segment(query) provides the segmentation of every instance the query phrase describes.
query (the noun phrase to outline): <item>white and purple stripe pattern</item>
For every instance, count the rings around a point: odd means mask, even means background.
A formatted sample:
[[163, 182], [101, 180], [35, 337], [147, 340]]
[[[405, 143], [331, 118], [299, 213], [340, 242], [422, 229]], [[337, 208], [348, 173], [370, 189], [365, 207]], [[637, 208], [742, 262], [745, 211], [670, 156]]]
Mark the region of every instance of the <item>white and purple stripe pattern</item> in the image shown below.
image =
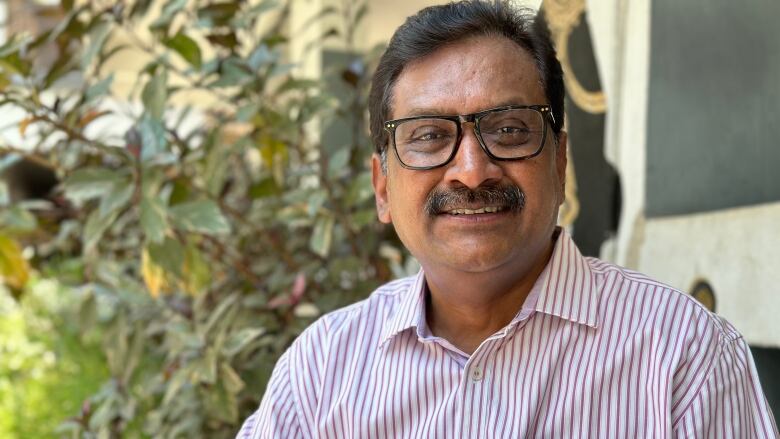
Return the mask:
[[516, 318], [506, 327], [483, 342], [470, 357], [444, 340], [430, 335], [425, 323], [423, 274], [389, 283], [376, 291], [366, 300], [326, 315], [308, 328], [279, 360], [258, 411], [247, 419], [237, 438], [666, 438], [778, 438], [778, 432], [760, 386], [748, 345], [730, 324], [708, 311], [686, 295], [636, 273], [592, 258], [584, 258], [566, 233], [561, 232], [551, 259]]

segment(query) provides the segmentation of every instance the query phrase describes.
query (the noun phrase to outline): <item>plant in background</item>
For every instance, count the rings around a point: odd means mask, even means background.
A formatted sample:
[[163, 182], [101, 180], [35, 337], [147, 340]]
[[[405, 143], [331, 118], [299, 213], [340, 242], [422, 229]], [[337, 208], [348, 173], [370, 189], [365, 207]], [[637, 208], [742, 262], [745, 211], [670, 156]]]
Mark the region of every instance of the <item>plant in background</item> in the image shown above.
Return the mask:
[[[408, 270], [394, 234], [376, 224], [367, 162], [372, 151], [364, 131], [366, 61], [355, 55], [339, 74], [348, 91], [346, 100], [329, 96], [318, 81], [295, 76], [294, 64], [285, 59], [287, 5], [266, 1], [169, 0], [159, 5], [149, 0], [76, 2], [63, 0], [58, 25], [39, 36], [12, 35], [0, 51], [0, 111], [20, 115], [16, 128], [27, 146], [0, 143], [0, 171], [4, 171], [6, 191], [0, 194], [0, 273], [7, 288], [23, 299], [30, 272], [64, 283], [83, 341], [101, 345], [110, 377], [71, 419], [61, 425], [60, 434], [76, 437], [233, 437], [241, 420], [256, 408], [276, 359], [304, 327], [320, 314], [365, 296], [379, 283]], [[129, 94], [120, 96], [111, 67], [117, 58], [145, 61]], [[323, 15], [341, 13], [346, 31], [328, 31], [327, 36], [345, 35], [350, 44], [366, 5], [347, 1], [342, 9], [323, 10]], [[31, 169], [60, 183], [43, 197], [20, 193], [19, 176], [32, 176]], [[345, 141], [323, 144], [309, 127], [314, 120], [324, 129], [337, 121], [351, 127]]]

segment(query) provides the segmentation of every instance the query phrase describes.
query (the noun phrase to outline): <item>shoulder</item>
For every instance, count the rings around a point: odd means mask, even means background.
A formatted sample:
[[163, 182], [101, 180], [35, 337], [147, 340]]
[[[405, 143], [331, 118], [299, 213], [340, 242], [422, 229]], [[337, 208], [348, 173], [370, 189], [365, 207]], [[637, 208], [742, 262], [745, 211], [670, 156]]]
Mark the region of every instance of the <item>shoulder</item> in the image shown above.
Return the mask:
[[693, 341], [692, 337], [704, 337], [711, 340], [716, 344], [731, 342], [741, 339], [741, 335], [730, 323], [720, 316], [710, 311], [688, 294], [639, 272], [632, 270], [589, 256], [586, 260], [595, 277], [599, 289], [601, 318], [608, 319], [616, 319], [627, 316], [642, 320], [648, 325], [678, 339]]

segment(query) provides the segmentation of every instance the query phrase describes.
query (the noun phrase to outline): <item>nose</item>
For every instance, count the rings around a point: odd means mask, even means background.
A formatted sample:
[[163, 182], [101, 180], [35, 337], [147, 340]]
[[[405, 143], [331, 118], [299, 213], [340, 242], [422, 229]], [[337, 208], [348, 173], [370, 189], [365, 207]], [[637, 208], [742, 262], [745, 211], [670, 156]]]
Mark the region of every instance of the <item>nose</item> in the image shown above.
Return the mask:
[[480, 145], [472, 126], [467, 125], [463, 127], [463, 134], [455, 156], [451, 162], [447, 165], [445, 176], [447, 183], [455, 185], [463, 185], [471, 189], [475, 189], [480, 186], [486, 184], [494, 184], [500, 181], [503, 175], [503, 170], [501, 166], [489, 157]]

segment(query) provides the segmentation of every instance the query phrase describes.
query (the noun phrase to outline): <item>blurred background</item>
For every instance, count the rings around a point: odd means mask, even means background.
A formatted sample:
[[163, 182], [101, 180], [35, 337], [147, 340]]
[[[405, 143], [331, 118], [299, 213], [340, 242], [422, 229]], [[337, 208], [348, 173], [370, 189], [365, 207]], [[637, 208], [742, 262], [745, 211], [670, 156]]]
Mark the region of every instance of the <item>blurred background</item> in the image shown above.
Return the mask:
[[[0, 437], [233, 437], [243, 419], [256, 409], [274, 362], [299, 332], [321, 314], [364, 297], [380, 283], [418, 270], [391, 230], [376, 223], [368, 164], [372, 149], [367, 134], [366, 98], [372, 69], [395, 28], [409, 15], [436, 2], [359, 0], [0, 0]], [[780, 84], [780, 31], [773, 23], [780, 14], [780, 2], [710, 0], [539, 0], [515, 3], [541, 12], [550, 29], [564, 68], [570, 140], [567, 199], [559, 217], [584, 252], [637, 270], [685, 291], [732, 322], [750, 343], [764, 390], [777, 417], [780, 410], [780, 204]]]

